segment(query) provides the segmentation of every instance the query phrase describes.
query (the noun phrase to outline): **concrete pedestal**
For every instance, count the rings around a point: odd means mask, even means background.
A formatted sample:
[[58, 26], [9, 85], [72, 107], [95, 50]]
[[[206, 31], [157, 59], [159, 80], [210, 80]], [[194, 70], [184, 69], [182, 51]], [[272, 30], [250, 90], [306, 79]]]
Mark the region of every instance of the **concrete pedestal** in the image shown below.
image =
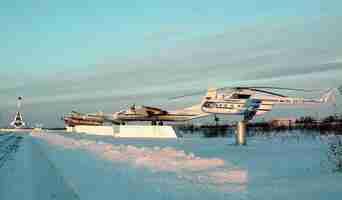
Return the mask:
[[107, 135], [115, 137], [126, 138], [177, 138], [177, 136], [172, 126], [146, 126], [128, 125], [124, 125], [102, 126], [85, 126], [81, 125], [83, 126], [67, 127], [67, 132], [85, 133], [89, 134], [100, 135]]

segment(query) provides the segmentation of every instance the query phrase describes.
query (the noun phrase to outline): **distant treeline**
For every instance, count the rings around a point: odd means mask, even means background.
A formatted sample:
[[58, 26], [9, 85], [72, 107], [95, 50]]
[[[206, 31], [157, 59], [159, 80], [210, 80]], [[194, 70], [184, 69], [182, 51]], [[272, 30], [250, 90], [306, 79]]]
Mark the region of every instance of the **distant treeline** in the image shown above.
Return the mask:
[[315, 118], [311, 116], [307, 116], [297, 119], [293, 127], [287, 127], [301, 130], [316, 130], [320, 132], [322, 134], [332, 133], [342, 135], [342, 115], [331, 115], [320, 120]]
[[[293, 130], [308, 130], [320, 132], [320, 134], [331, 134], [342, 135], [342, 115], [332, 115], [319, 120], [311, 116], [304, 116], [297, 119], [292, 123], [289, 123], [285, 125], [281, 125], [273, 123], [273, 121], [261, 122], [252, 122], [248, 123], [248, 130], [250, 135], [253, 135], [253, 132], [266, 132], [277, 132]], [[219, 125], [216, 121], [216, 125], [195, 125], [191, 124], [185, 125], [180, 125], [176, 126], [176, 129], [184, 134], [202, 134], [206, 137], [221, 137], [225, 136], [229, 134], [234, 134], [236, 125], [235, 124]]]
[[202, 134], [206, 137], [223, 137], [230, 133], [234, 133], [234, 130], [232, 126], [230, 125], [203, 125], [197, 126], [199, 125], [188, 124], [190, 125], [179, 125], [175, 126], [176, 130], [181, 132], [183, 134], [198, 134], [198, 133]]

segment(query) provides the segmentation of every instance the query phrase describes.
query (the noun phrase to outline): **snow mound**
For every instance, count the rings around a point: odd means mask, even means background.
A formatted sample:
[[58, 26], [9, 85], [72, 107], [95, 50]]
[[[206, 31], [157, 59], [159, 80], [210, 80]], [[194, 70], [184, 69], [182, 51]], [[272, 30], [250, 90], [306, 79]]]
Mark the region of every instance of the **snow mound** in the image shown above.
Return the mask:
[[248, 174], [246, 170], [240, 169], [221, 159], [217, 158], [202, 158], [195, 155], [193, 153], [189, 153], [169, 147], [161, 148], [157, 146], [153, 147], [138, 147], [130, 145], [116, 145], [107, 143], [100, 141], [97, 142], [83, 139], [79, 140], [65, 137], [61, 135], [43, 134], [35, 134], [34, 137], [44, 140], [50, 144], [59, 146], [66, 149], [76, 149], [85, 150], [95, 155], [100, 158], [116, 163], [123, 163], [132, 167], [145, 168], [157, 173], [172, 173], [179, 179], [191, 182], [197, 184], [203, 184], [227, 191], [238, 191], [245, 190], [248, 180]]

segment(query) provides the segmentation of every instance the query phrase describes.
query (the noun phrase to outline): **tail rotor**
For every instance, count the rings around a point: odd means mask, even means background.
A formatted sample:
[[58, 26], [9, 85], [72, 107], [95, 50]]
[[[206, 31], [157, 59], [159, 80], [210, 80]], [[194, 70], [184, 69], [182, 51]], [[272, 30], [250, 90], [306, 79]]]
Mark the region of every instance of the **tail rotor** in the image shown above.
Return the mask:
[[336, 104], [336, 97], [337, 89], [329, 89], [321, 98], [321, 100], [323, 103]]

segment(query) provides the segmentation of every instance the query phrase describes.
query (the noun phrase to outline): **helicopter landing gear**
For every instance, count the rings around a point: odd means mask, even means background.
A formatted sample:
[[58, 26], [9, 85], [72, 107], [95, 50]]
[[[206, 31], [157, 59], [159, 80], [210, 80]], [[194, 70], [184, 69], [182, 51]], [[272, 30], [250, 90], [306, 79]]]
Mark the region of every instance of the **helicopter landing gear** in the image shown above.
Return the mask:
[[162, 121], [156, 122], [158, 121], [151, 121], [151, 125], [153, 126], [160, 125], [158, 126], [163, 126], [163, 122]]

